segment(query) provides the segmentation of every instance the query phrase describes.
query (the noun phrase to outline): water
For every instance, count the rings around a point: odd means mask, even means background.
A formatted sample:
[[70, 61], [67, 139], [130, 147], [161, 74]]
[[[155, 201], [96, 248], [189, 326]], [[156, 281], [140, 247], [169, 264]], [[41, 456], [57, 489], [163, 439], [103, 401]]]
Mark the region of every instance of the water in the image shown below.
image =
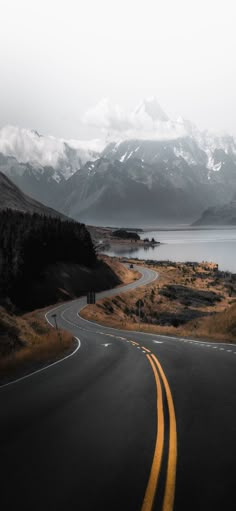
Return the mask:
[[210, 229], [198, 230], [194, 229], [188, 230], [156, 230], [142, 233], [141, 238], [148, 237], [150, 240], [153, 236], [156, 241], [161, 242], [161, 245], [150, 247], [140, 247], [140, 248], [119, 246], [114, 248], [114, 246], [109, 250], [103, 251], [109, 255], [114, 256], [131, 257], [143, 259], [165, 260], [169, 260], [182, 262], [187, 261], [193, 261], [200, 262], [205, 261], [218, 263], [220, 270], [236, 273], [236, 228], [230, 229]]

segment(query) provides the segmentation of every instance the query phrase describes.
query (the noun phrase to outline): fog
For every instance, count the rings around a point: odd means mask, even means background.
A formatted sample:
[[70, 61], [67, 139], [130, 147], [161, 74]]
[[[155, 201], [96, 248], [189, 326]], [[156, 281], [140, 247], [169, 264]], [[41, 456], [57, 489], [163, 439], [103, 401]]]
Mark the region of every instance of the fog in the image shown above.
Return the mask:
[[[0, 127], [9, 124], [36, 130], [47, 135], [64, 138], [77, 139], [99, 138], [112, 128], [119, 132], [128, 132], [135, 135], [137, 126], [132, 113], [142, 98], [154, 96], [171, 119], [177, 119], [179, 115], [194, 122], [201, 129], [208, 128], [212, 131], [224, 131], [236, 135], [235, 99], [236, 79], [234, 52], [236, 46], [235, 15], [235, 3], [231, 0], [190, 2], [186, 0], [144, 1], [73, 0], [33, 0], [1, 0], [0, 58], [1, 62], [0, 105], [1, 117]], [[150, 132], [153, 128], [138, 116], [139, 131]]]

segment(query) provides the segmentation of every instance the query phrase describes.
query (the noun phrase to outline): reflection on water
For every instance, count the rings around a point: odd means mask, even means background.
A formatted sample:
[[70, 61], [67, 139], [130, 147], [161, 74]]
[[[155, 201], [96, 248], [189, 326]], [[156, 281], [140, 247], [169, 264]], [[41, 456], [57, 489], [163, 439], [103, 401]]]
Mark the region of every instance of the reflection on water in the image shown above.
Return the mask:
[[116, 245], [111, 245], [113, 246], [109, 248], [109, 246], [103, 250], [103, 253], [105, 253], [109, 255], [116, 255], [127, 257], [126, 253], [127, 254], [131, 255], [134, 257], [141, 257], [133, 254], [140, 254], [140, 251], [145, 252], [149, 252], [148, 258], [147, 256], [146, 259], [150, 259], [150, 251], [154, 251], [157, 246], [147, 246], [139, 247], [135, 246], [131, 247], [132, 246]]
[[211, 261], [219, 264], [219, 269], [236, 273], [236, 229], [229, 229], [227, 230], [220, 229], [214, 230], [195, 231], [193, 230], [183, 231], [154, 231], [146, 233], [142, 233], [141, 237], [152, 237], [161, 242], [161, 245], [139, 247], [141, 248], [134, 247], [114, 246], [103, 252], [109, 255], [125, 257], [131, 257], [145, 259], [183, 261], [194, 261], [198, 262], [205, 261]]

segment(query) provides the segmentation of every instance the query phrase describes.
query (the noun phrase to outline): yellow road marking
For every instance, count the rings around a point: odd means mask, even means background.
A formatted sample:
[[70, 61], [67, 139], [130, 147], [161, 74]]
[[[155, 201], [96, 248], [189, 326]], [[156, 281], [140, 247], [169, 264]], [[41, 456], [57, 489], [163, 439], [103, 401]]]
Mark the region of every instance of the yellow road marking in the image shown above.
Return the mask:
[[142, 346], [142, 350], [143, 348], [147, 353], [151, 353], [152, 352], [148, 349]]
[[153, 506], [160, 470], [162, 458], [164, 441], [164, 419], [163, 406], [162, 391], [160, 379], [158, 375], [157, 370], [151, 358], [148, 354], [147, 357], [152, 367], [156, 383], [157, 391], [157, 421], [158, 429], [156, 439], [155, 449], [148, 483], [145, 494], [144, 499], [142, 506], [141, 511], [151, 511]]
[[159, 370], [165, 389], [169, 411], [169, 447], [168, 458], [167, 473], [162, 511], [173, 511], [175, 488], [176, 473], [177, 455], [177, 439], [176, 422], [174, 406], [172, 397], [169, 385], [167, 379], [163, 370], [158, 360], [154, 355], [150, 355], [155, 362]]

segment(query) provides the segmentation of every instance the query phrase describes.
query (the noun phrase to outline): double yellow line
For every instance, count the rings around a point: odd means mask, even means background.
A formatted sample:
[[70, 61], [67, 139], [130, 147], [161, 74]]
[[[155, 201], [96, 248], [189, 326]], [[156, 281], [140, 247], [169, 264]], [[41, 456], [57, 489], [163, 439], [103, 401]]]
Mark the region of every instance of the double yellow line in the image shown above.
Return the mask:
[[[160, 363], [154, 354], [147, 354], [147, 359], [148, 359], [153, 371], [155, 379], [157, 391], [157, 430], [156, 441], [152, 464], [148, 483], [141, 511], [152, 511], [155, 497], [158, 486], [159, 477], [162, 463], [164, 443], [164, 418], [163, 401], [161, 379], [163, 384], [165, 391], [169, 413], [169, 443], [167, 468], [163, 501], [162, 506], [162, 511], [172, 511], [174, 504], [175, 485], [176, 475], [177, 451], [177, 435], [175, 414], [173, 400], [168, 382]], [[149, 353], [151, 352], [143, 348]]]

